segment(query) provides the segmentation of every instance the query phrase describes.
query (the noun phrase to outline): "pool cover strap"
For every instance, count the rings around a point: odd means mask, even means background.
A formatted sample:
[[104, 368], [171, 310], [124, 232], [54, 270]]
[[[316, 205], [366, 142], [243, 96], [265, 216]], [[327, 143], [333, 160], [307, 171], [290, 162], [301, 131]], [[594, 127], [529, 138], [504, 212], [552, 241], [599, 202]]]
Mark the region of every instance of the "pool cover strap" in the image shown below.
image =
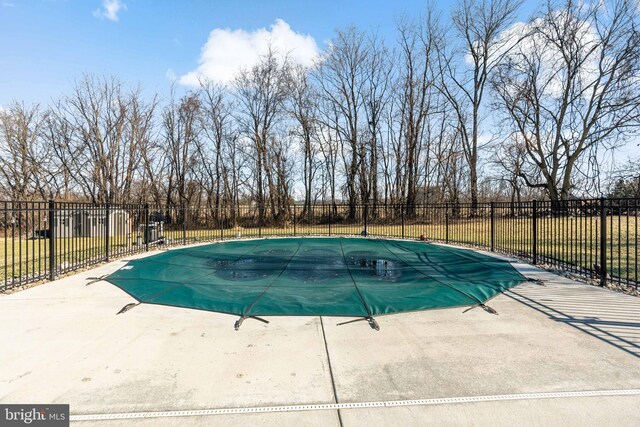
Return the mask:
[[362, 319], [356, 319], [352, 321], [339, 323], [338, 326], [359, 321], [366, 320], [372, 329], [379, 331], [379, 326], [374, 319], [370, 310], [366, 303], [362, 294], [357, 285], [350, 268], [349, 263], [346, 257], [343, 246], [342, 241], [339, 241], [341, 253], [351, 280], [365, 309], [367, 310], [367, 316]]
[[360, 318], [347, 321], [338, 323], [335, 325], [340, 326], [345, 325], [357, 322], [363, 321], [367, 321], [370, 327], [378, 332], [380, 329], [379, 325], [373, 317], [366, 317], [364, 318]]
[[267, 287], [263, 290], [261, 294], [257, 296], [255, 300], [250, 304], [246, 310], [246, 312], [241, 315], [240, 319], [238, 319], [234, 325], [234, 329], [237, 331], [240, 327], [246, 318], [250, 317], [268, 324], [269, 322], [264, 319], [254, 316], [250, 316], [247, 314], [260, 298], [265, 294], [278, 278], [282, 275], [293, 258], [298, 252], [302, 244], [299, 244], [293, 255], [289, 259], [280, 272]]
[[234, 327], [235, 330], [238, 331], [244, 320], [248, 318], [254, 319], [264, 323], [266, 324], [270, 323], [267, 320], [256, 316], [251, 316], [243, 315], [235, 322]]

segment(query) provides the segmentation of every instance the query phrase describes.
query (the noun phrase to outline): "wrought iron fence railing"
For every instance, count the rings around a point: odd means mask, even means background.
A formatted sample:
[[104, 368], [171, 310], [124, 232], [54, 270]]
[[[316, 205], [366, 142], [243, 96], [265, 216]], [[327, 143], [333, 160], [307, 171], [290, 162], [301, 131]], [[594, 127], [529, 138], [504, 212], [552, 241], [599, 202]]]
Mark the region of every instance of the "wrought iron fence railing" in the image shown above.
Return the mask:
[[639, 287], [640, 278], [638, 271], [638, 219], [640, 212], [640, 199], [615, 199], [601, 198], [562, 201], [500, 202], [485, 203], [431, 204], [412, 206], [393, 204], [366, 205], [318, 204], [306, 209], [300, 205], [287, 206], [276, 215], [255, 205], [222, 208], [208, 207], [172, 207], [129, 204], [98, 205], [89, 203], [0, 201], [0, 292], [42, 280], [52, 280], [59, 275], [114, 259], [162, 247], [219, 240], [276, 236], [345, 235], [418, 239], [476, 247], [513, 256], [535, 264], [554, 265], [603, 284], [618, 283]]

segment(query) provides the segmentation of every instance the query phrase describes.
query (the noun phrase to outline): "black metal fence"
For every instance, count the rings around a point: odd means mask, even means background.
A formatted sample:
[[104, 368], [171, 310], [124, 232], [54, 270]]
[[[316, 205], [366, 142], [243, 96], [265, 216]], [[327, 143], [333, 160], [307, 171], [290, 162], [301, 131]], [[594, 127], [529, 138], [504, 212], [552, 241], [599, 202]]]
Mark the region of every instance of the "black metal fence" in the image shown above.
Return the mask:
[[319, 204], [309, 209], [294, 204], [276, 220], [254, 205], [220, 209], [213, 207], [190, 208], [160, 207], [133, 204], [99, 205], [85, 203], [0, 201], [0, 292], [30, 283], [53, 279], [59, 275], [109, 260], [166, 246], [181, 245], [218, 240], [278, 236], [345, 235], [418, 239], [476, 247], [506, 254], [537, 264], [553, 265], [604, 284], [613, 282], [638, 287], [640, 280], [638, 272], [638, 222], [640, 199], [610, 199], [600, 198], [557, 202], [537, 201], [518, 203], [499, 202], [478, 204], [434, 204], [414, 206], [384, 204], [355, 206]]

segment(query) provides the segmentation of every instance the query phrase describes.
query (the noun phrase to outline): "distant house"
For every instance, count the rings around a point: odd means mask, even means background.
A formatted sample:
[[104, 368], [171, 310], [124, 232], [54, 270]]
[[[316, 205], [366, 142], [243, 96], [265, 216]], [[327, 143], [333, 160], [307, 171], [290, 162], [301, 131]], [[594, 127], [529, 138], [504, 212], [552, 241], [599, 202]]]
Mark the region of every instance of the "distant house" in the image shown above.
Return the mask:
[[[59, 238], [72, 237], [103, 237], [106, 233], [106, 209], [101, 209], [90, 208], [86, 209], [72, 209], [56, 210], [54, 214], [54, 223], [55, 237]], [[126, 235], [132, 232], [132, 227], [131, 216], [128, 212], [118, 209], [109, 210], [109, 236], [113, 236]]]

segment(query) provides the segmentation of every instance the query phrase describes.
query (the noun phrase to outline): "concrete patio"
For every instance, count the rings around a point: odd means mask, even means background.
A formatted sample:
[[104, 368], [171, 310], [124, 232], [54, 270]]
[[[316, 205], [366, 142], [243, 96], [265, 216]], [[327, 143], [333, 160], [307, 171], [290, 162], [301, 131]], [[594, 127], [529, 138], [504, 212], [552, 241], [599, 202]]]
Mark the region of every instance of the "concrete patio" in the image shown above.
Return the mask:
[[550, 425], [567, 426], [640, 425], [640, 299], [572, 281], [522, 263], [513, 263], [528, 277], [543, 279], [546, 287], [527, 282], [488, 302], [499, 313], [498, 317], [477, 308], [463, 314], [460, 308], [399, 314], [377, 318], [381, 331], [373, 331], [364, 321], [336, 327], [342, 319], [326, 317], [271, 317], [268, 325], [249, 319], [235, 332], [233, 316], [209, 312], [143, 304], [123, 314], [115, 314], [133, 298], [103, 280], [89, 285], [88, 278], [104, 275], [125, 265], [124, 259], [79, 274], [9, 295], [0, 295], [0, 322], [1, 326], [0, 403], [69, 403], [74, 425], [118, 426], [123, 425], [286, 425], [361, 426], [384, 425]]

